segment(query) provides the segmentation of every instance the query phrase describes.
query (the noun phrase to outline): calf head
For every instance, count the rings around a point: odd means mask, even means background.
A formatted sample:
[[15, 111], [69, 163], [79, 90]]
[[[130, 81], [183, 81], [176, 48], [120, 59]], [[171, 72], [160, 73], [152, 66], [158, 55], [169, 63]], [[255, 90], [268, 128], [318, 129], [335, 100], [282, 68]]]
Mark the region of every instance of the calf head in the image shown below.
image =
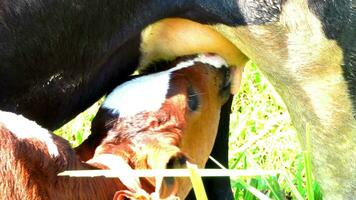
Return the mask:
[[[101, 130], [107, 130], [100, 144], [95, 151], [94, 157], [89, 162], [94, 162], [104, 155], [115, 155], [124, 162], [126, 166], [135, 169], [153, 169], [180, 168], [185, 165], [187, 159], [203, 168], [213, 147], [217, 131], [221, 107], [229, 97], [230, 87], [230, 81], [227, 65], [221, 57], [213, 54], [202, 54], [196, 56], [182, 57], [169, 64], [174, 67], [168, 70], [134, 79], [119, 86], [107, 97], [100, 110], [100, 117], [93, 121], [94, 127], [96, 122], [106, 127]], [[191, 188], [189, 184], [180, 181], [176, 181], [172, 178], [166, 178], [163, 182], [160, 196], [163, 198], [178, 192], [180, 197], [184, 197]], [[140, 180], [140, 184], [149, 194], [155, 190], [155, 180], [150, 178]], [[100, 163], [107, 163], [107, 167], [113, 169], [119, 169], [124, 166], [116, 166], [112, 160], [105, 162], [101, 160]]]

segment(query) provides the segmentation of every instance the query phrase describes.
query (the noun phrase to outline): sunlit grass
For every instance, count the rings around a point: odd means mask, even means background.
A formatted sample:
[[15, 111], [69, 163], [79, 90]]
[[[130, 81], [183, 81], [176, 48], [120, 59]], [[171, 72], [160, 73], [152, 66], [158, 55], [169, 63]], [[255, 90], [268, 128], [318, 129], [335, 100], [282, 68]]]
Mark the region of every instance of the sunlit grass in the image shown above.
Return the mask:
[[95, 103], [89, 108], [84, 112], [80, 114], [75, 118], [54, 132], [55, 134], [59, 135], [68, 140], [73, 147], [75, 147], [82, 143], [90, 134], [91, 123], [103, 100], [104, 99], [102, 99]]
[[[306, 158], [307, 154], [303, 153], [296, 135], [297, 134], [291, 122], [289, 115], [283, 102], [273, 88], [260, 72], [255, 65], [250, 62], [246, 67], [243, 80], [240, 91], [235, 97], [232, 109], [230, 128], [229, 159], [229, 169], [238, 169], [274, 170], [283, 172], [276, 176], [265, 176], [255, 177], [241, 176], [232, 178], [232, 188], [235, 194], [235, 200], [274, 199], [321, 199], [321, 194], [318, 185], [312, 180], [310, 156]], [[57, 131], [55, 133], [62, 136], [70, 141], [73, 146], [79, 145], [90, 133], [90, 122], [93, 118], [101, 101], [96, 103], [84, 113], [80, 115]]]
[[[317, 184], [310, 179], [306, 179], [306, 174], [312, 176], [310, 166], [310, 160], [305, 160], [294, 128], [286, 108], [280, 97], [254, 64], [250, 62], [246, 67], [241, 87], [239, 93], [235, 96], [232, 111], [230, 125], [229, 162], [230, 169], [253, 169], [276, 170], [284, 172], [280, 176], [246, 178], [242, 177], [236, 178], [232, 178], [232, 186], [235, 193], [235, 199], [259, 199], [251, 193], [251, 187], [256, 189], [272, 199], [307, 199], [321, 199], [320, 191]], [[306, 191], [307, 184], [315, 186], [312, 188], [316, 195], [312, 195]], [[307, 161], [307, 167], [305, 169], [305, 161]]]

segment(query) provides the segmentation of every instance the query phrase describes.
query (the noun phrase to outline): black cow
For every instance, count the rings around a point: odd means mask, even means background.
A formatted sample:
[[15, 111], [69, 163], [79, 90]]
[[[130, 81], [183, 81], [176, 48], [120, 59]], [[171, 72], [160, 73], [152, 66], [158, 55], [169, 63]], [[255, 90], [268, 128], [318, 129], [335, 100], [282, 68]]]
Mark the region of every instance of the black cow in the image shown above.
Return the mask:
[[[101, 0], [3, 0], [0, 3], [0, 109], [20, 113], [48, 128], [53, 129], [57, 128], [87, 107], [105, 93], [126, 79], [135, 69], [139, 60], [140, 31], [147, 25], [159, 19], [167, 17], [184, 17], [203, 23], [214, 24], [219, 31], [230, 39], [250, 58], [255, 61], [275, 87], [286, 103], [295, 126], [303, 138], [307, 122], [311, 127], [312, 147], [315, 175], [321, 186], [325, 199], [353, 199], [356, 194], [356, 113], [356, 86], [355, 3], [351, 0], [332, 0], [328, 1], [308, 0], [275, 0], [271, 1], [255, 0], [124, 0], [117, 1]], [[226, 164], [227, 134], [220, 134], [213, 154], [220, 155]], [[226, 188], [211, 190], [210, 199], [218, 199], [213, 195], [225, 194], [225, 198], [231, 198], [231, 193]], [[222, 114], [220, 131], [227, 131], [228, 113], [229, 109], [228, 104]]]

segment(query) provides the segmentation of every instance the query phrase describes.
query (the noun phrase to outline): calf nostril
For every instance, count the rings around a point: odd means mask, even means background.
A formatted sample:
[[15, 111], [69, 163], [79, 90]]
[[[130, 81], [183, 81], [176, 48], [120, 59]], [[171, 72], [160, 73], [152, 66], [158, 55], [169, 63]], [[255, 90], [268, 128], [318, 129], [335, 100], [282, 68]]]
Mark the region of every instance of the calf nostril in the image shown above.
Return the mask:
[[167, 169], [181, 168], [185, 168], [186, 166], [186, 162], [188, 159], [185, 155], [180, 153], [181, 154], [176, 155], [172, 157], [171, 157], [166, 166]]
[[[176, 194], [178, 190], [178, 187], [176, 178], [170, 177], [164, 177], [163, 179], [162, 186], [160, 192], [160, 198], [164, 198], [163, 199]], [[182, 168], [186, 168], [186, 163], [188, 159], [183, 153], [177, 153], [177, 154], [171, 157], [168, 162], [166, 166], [167, 169], [173, 169]]]
[[177, 187], [177, 182], [175, 178], [171, 177], [164, 177], [163, 180], [162, 185], [159, 192], [160, 198], [161, 199], [166, 199], [170, 196], [175, 196], [177, 192], [178, 188]]

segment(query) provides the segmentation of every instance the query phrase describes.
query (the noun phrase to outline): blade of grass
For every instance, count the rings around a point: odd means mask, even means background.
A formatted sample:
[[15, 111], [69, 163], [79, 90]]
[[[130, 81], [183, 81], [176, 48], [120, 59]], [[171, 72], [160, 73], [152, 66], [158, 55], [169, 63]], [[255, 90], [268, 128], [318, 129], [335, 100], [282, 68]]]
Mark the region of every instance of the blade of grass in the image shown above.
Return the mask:
[[213, 157], [211, 156], [209, 156], [210, 161], [211, 160], [218, 166], [222, 169], [228, 169], [225, 167], [218, 161]]
[[306, 180], [306, 184], [307, 194], [308, 200], [314, 200], [313, 182], [312, 178], [312, 174], [311, 169], [312, 171], [311, 162], [311, 149], [310, 144], [311, 140], [310, 135], [310, 128], [309, 124], [306, 124], [306, 149], [307, 150], [303, 151], [305, 167]]
[[283, 194], [279, 184], [277, 178], [273, 176], [269, 177], [268, 179], [264, 177], [262, 177], [262, 181], [263, 179], [264, 181], [269, 189], [270, 189], [272, 194], [274, 198], [278, 200], [282, 200], [284, 198], [281, 195]]
[[242, 181], [239, 181], [239, 185], [240, 183], [241, 185], [242, 186], [252, 194], [256, 197], [261, 200], [271, 200], [270, 198], [261, 192], [259, 191], [254, 187], [249, 185]]
[[287, 173], [283, 173], [283, 171], [281, 174], [285, 179], [290, 188], [292, 193], [297, 200], [304, 200], [304, 199], [301, 195], [296, 187], [293, 183], [291, 179]]
[[315, 200], [322, 200], [323, 198], [322, 199], [322, 194], [320, 190], [320, 188], [317, 182], [314, 182], [313, 186], [314, 184], [314, 196]]
[[[132, 170], [128, 171], [116, 170], [70, 170], [59, 173], [58, 176], [83, 177], [95, 177], [99, 176], [112, 177], [126, 176], [145, 177], [154, 177], [158, 176], [167, 177], [190, 177], [190, 172], [186, 169], [166, 169], [154, 170]], [[197, 169], [198, 176], [207, 177], [222, 177], [224, 176], [237, 177], [241, 176], [246, 177], [273, 175], [279, 174], [279, 171], [267, 170], [238, 170], [216, 169]]]
[[252, 193], [253, 192], [256, 191], [254, 190], [251, 192], [248, 188], [247, 187], [250, 187], [251, 188], [249, 189], [254, 188], [258, 191], [258, 184], [259, 184], [257, 179], [253, 178], [252, 178], [247, 186], [246, 189], [247, 189], [247, 191], [244, 196], [244, 200], [255, 200], [256, 198], [256, 196]]
[[295, 160], [296, 162], [296, 174], [294, 176], [294, 181], [296, 182], [297, 188], [299, 194], [304, 197], [306, 196], [306, 192], [304, 186], [303, 169], [304, 171], [304, 162], [303, 153], [301, 153], [301, 154], [297, 156]]
[[188, 162], [187, 163], [187, 168], [189, 169], [190, 175], [190, 179], [192, 183], [193, 189], [197, 200], [208, 200], [206, 193], [201, 176], [200, 177], [198, 173], [198, 169], [197, 165], [192, 164]]
[[235, 159], [233, 163], [233, 165], [232, 163], [230, 168], [232, 169], [235, 169], [238, 164], [243, 156], [245, 155], [244, 151], [242, 154], [241, 152], [237, 158], [235, 158]]

